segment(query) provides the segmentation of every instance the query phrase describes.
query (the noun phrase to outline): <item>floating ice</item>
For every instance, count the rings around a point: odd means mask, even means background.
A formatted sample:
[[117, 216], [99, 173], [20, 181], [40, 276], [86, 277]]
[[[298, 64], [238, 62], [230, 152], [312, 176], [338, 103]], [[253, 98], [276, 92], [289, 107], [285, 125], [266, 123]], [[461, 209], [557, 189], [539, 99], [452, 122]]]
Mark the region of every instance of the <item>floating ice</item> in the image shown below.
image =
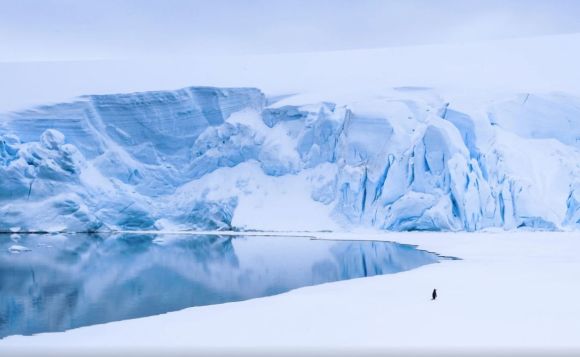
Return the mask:
[[9, 253], [18, 254], [25, 252], [31, 251], [32, 250], [24, 246], [18, 245], [13, 245], [8, 248]]

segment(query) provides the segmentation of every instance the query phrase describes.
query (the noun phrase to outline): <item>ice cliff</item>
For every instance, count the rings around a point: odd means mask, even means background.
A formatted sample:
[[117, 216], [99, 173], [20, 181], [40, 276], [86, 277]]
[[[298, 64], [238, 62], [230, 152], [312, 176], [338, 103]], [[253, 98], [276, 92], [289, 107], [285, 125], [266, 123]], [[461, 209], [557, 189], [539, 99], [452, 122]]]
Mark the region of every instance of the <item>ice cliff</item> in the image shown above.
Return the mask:
[[388, 230], [479, 230], [487, 228], [573, 229], [580, 227], [580, 99], [562, 94], [522, 94], [457, 103], [447, 100], [433, 90], [424, 88], [395, 88], [379, 95], [344, 97], [299, 94], [269, 99], [259, 89], [194, 87], [179, 90], [126, 94], [85, 96], [71, 102], [38, 107], [25, 111], [0, 114], [0, 231], [78, 231], [180, 229], [266, 229], [277, 230], [344, 229], [370, 227]]

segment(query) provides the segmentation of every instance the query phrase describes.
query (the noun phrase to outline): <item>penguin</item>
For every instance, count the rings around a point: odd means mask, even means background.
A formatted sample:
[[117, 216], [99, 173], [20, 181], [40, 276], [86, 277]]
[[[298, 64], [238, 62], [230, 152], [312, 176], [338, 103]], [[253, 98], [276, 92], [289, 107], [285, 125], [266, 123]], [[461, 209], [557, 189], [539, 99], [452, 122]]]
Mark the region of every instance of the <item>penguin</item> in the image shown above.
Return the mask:
[[436, 300], [437, 296], [437, 289], [434, 289], [432, 293], [432, 300]]

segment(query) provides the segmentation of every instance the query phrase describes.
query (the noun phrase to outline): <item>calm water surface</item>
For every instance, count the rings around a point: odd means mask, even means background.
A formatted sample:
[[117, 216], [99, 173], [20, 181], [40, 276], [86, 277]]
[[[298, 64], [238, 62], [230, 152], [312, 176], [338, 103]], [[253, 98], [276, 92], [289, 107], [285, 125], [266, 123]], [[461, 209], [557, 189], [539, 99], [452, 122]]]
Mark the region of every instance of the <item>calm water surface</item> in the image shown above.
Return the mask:
[[14, 235], [0, 235], [0, 338], [16, 334], [30, 334], [52, 331], [60, 331], [82, 326], [159, 314], [188, 307], [236, 301], [282, 293], [299, 287], [368, 276], [395, 273], [438, 262], [441, 258], [434, 254], [416, 249], [411, 246], [387, 242], [314, 240], [300, 237], [268, 237], [197, 235], [128, 234], [114, 235]]

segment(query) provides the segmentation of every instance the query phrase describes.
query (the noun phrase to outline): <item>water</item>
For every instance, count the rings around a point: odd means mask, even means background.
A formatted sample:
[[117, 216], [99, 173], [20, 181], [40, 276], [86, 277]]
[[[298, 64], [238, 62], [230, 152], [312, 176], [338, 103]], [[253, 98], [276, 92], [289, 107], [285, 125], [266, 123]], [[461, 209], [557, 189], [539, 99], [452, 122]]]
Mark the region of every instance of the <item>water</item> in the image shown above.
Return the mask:
[[441, 258], [434, 254], [396, 243], [367, 241], [339, 241], [317, 240], [301, 237], [268, 237], [197, 235], [147, 235], [127, 234], [112, 236], [90, 235], [14, 235], [0, 235], [0, 338], [16, 334], [26, 335], [51, 331], [61, 331], [82, 326], [159, 314], [188, 307], [236, 301], [281, 293], [295, 288], [335, 281], [398, 272], [437, 262]]

